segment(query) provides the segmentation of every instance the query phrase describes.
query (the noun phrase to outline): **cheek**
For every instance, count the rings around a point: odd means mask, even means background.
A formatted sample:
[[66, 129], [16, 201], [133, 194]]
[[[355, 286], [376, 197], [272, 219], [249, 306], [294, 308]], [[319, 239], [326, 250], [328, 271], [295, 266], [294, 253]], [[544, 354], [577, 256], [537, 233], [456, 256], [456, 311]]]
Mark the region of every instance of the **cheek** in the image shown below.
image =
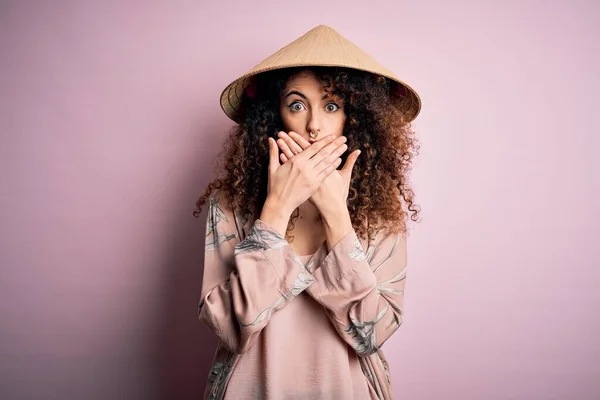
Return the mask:
[[284, 130], [288, 131], [303, 132], [307, 122], [303, 120], [297, 116], [292, 115], [288, 112], [281, 112], [280, 114], [282, 122], [284, 126]]
[[336, 117], [331, 119], [330, 124], [328, 131], [333, 133], [336, 137], [338, 136], [342, 136], [344, 131], [344, 127], [346, 118], [345, 115], [341, 115], [338, 117], [337, 115]]

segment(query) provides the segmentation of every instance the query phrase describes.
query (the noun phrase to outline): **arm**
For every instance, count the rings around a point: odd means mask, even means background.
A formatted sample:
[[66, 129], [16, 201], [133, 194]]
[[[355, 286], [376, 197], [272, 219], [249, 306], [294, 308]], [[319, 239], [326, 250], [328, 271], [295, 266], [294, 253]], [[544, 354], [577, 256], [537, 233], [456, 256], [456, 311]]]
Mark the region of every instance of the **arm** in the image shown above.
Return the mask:
[[307, 293], [324, 306], [331, 321], [342, 338], [362, 357], [375, 353], [403, 322], [403, 303], [406, 273], [406, 240], [402, 234], [394, 234], [378, 235], [373, 244], [368, 247], [366, 255], [353, 228], [335, 243], [335, 228], [327, 232], [329, 252], [313, 275], [316, 282], [307, 289]]
[[246, 237], [241, 242], [236, 227], [235, 215], [225, 207], [224, 202], [211, 197], [207, 219], [203, 280], [199, 308], [199, 319], [206, 323], [229, 350], [236, 353], [242, 353], [248, 350], [261, 331], [268, 323], [273, 313], [285, 306], [309, 286], [313, 281], [301, 262], [294, 254], [284, 237], [273, 227], [257, 219]]

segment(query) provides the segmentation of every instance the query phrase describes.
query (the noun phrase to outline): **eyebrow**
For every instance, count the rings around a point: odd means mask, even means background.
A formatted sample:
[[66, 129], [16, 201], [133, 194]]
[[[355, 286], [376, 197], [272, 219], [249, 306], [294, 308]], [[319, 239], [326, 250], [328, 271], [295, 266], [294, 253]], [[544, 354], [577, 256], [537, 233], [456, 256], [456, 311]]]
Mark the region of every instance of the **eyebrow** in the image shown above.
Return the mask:
[[[308, 100], [306, 96], [300, 92], [295, 90], [291, 90], [284, 98], [290, 97], [288, 96], [295, 94], [301, 97], [306, 100]], [[328, 96], [326, 93], [323, 97], [322, 97], [322, 101], [323, 100], [329, 97]]]

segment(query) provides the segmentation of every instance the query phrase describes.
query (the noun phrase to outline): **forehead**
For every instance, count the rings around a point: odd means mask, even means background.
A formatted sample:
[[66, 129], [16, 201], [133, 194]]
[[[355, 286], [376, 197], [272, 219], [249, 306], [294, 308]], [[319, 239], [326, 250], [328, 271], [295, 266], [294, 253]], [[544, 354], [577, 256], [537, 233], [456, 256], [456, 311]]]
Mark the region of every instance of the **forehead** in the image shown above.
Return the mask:
[[285, 89], [298, 88], [303, 88], [315, 90], [324, 91], [323, 82], [311, 71], [303, 71], [291, 76], [286, 82]]

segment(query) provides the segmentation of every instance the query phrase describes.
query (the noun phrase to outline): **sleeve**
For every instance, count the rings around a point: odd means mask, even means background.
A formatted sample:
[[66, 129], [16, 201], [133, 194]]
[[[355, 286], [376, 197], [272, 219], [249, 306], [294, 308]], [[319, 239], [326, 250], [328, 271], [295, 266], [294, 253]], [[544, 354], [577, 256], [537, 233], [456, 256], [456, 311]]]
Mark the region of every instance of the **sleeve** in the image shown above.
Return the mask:
[[208, 325], [225, 347], [235, 353], [242, 353], [248, 350], [261, 331], [269, 322], [272, 315], [291, 301], [315, 281], [292, 250], [285, 238], [276, 230], [259, 219], [255, 221], [249, 233], [240, 241], [237, 226], [241, 221], [234, 219], [238, 216], [228, 210], [218, 198], [212, 197], [209, 204], [206, 227], [206, 236], [203, 279], [198, 312], [199, 319]]
[[329, 318], [342, 338], [361, 356], [367, 356], [378, 351], [386, 340], [399, 328], [403, 321], [403, 304], [407, 261], [405, 236], [401, 234], [392, 234], [382, 235], [369, 246], [366, 255], [355, 232], [354, 229], [331, 249], [313, 275], [315, 282], [306, 291], [325, 308]]

